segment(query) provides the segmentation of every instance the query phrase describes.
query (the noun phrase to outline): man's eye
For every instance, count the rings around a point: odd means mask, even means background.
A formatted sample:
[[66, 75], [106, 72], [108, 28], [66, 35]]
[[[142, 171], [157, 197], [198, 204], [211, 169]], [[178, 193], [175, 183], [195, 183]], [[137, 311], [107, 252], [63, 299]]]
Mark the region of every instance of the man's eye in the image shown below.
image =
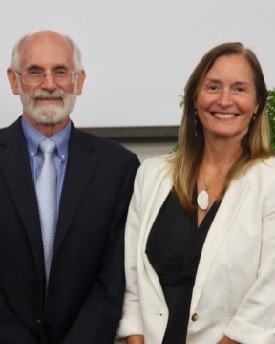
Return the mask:
[[54, 75], [61, 76], [65, 76], [69, 73], [65, 70], [56, 70], [55, 72], [54, 70]]
[[28, 74], [32, 76], [36, 75], [40, 75], [44, 74], [40, 71], [36, 70], [30, 70], [32, 71], [28, 71]]

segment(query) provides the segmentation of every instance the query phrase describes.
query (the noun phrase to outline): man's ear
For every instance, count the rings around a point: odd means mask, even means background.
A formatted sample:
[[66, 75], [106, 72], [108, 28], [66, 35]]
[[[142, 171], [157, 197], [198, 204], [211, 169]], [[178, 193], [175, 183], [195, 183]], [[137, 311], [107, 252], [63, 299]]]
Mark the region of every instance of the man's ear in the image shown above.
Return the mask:
[[19, 81], [14, 71], [10, 68], [8, 68], [7, 73], [11, 87], [12, 91], [14, 95], [18, 95], [19, 93], [19, 84], [18, 86]]
[[83, 86], [86, 76], [85, 72], [84, 71], [80, 71], [78, 75], [77, 74], [77, 78], [76, 83], [77, 81], [76, 88], [76, 93], [77, 95], [81, 95], [82, 94], [82, 90]]

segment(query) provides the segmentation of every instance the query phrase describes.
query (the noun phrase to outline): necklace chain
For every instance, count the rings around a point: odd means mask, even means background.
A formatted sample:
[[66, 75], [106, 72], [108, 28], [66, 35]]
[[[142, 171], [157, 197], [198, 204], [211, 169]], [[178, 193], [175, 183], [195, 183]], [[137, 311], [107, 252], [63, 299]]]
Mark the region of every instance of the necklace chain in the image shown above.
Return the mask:
[[[203, 184], [203, 189], [199, 192], [197, 200], [198, 206], [199, 206], [201, 210], [206, 211], [208, 210], [208, 208], [210, 200], [210, 196], [208, 192], [209, 186], [210, 185], [206, 183], [202, 167], [200, 170], [200, 172]], [[224, 177], [222, 176], [217, 182], [216, 184], [221, 182]], [[213, 183], [212, 186], [214, 185]]]
[[207, 183], [206, 185], [205, 181], [202, 169], [200, 170], [204, 186], [204, 187], [199, 193], [197, 198], [197, 202], [199, 207], [202, 211], [207, 211], [209, 204], [209, 195], [207, 191], [208, 190]]
[[204, 186], [204, 190], [207, 190], [208, 188], [208, 187], [205, 181], [204, 175], [202, 170], [202, 168], [200, 172], [201, 172], [202, 179]]
[[[197, 203], [199, 207], [202, 211], [207, 211], [209, 206], [210, 200], [210, 196], [208, 192], [209, 186], [205, 181], [205, 179], [202, 167], [201, 166], [200, 172], [201, 178], [202, 176], [202, 181], [204, 186], [202, 190], [199, 193], [197, 199]], [[224, 178], [223, 174], [216, 184], [221, 182]], [[214, 185], [213, 183], [212, 186]]]

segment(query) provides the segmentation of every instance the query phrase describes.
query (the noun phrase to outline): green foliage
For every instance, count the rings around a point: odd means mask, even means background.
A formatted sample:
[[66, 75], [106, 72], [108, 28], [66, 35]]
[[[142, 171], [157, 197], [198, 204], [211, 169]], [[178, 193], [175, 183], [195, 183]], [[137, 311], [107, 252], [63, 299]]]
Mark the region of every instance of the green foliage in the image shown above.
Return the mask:
[[270, 128], [271, 134], [271, 146], [273, 151], [275, 151], [275, 90], [274, 88], [268, 91], [267, 106], [268, 115]]
[[181, 98], [179, 105], [181, 109], [182, 108], [184, 104], [184, 96], [182, 95], [178, 96]]

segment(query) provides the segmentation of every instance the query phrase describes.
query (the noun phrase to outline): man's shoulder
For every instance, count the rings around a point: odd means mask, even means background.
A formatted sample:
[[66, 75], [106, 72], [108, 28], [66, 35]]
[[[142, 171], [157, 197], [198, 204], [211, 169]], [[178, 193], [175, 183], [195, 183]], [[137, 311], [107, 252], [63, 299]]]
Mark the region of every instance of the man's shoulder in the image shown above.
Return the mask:
[[8, 141], [20, 138], [20, 137], [23, 138], [23, 133], [20, 120], [20, 116], [17, 120], [10, 125], [6, 127], [0, 128], [0, 140], [3, 141]]
[[20, 117], [19, 117], [13, 122], [7, 126], [3, 127], [0, 128], [0, 132], [1, 134], [7, 132], [11, 130], [13, 130], [17, 129], [21, 127], [21, 122], [20, 115]]
[[110, 156], [111, 157], [116, 157], [117, 159], [126, 158], [132, 159], [136, 158], [136, 154], [132, 152], [123, 146], [119, 143], [110, 138], [102, 137], [83, 131], [79, 129], [75, 129], [73, 134], [76, 141], [87, 149], [94, 150], [97, 154], [102, 155], [106, 157]]

